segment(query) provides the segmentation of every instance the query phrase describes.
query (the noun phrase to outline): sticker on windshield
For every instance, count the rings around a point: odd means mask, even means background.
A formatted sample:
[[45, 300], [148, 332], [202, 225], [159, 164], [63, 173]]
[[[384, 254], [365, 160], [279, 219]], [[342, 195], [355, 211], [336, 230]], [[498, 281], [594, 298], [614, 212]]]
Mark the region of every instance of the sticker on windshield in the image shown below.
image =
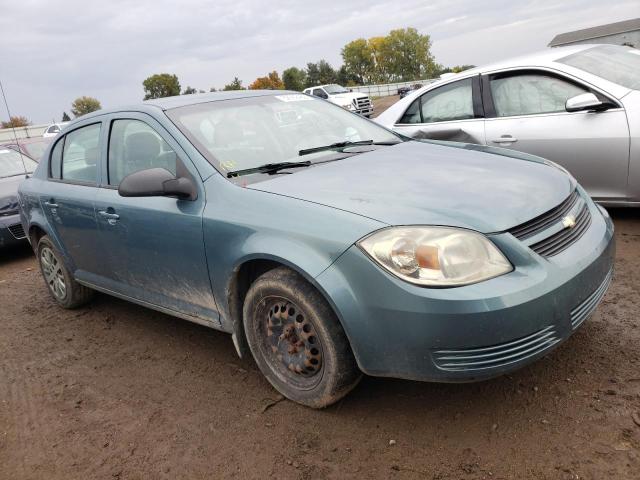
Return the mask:
[[281, 101], [286, 102], [307, 101], [313, 100], [312, 99], [312, 97], [306, 95], [300, 94], [289, 94], [285, 95], [279, 95], [275, 96], [275, 98]]

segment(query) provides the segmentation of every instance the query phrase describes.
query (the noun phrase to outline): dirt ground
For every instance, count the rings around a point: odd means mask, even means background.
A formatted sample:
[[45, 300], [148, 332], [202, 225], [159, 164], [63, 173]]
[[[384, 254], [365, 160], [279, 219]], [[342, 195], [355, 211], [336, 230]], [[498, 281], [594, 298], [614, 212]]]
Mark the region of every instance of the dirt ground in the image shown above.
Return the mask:
[[73, 311], [60, 310], [49, 296], [29, 247], [0, 252], [0, 479], [153, 479], [158, 478], [399, 479], [640, 479], [640, 332], [638, 316], [640, 281], [640, 210], [613, 210], [618, 244], [616, 272], [612, 286], [598, 310], [573, 337], [544, 359], [511, 375], [478, 384], [432, 384], [366, 377], [347, 398], [326, 410], [316, 411], [282, 400], [261, 375], [250, 359], [239, 360], [227, 335], [103, 295], [87, 307]]
[[478, 384], [432, 384], [368, 377], [342, 402], [324, 411], [314, 411], [279, 399], [250, 360], [238, 360], [229, 336], [100, 294], [91, 306], [73, 311], [62, 310], [50, 299], [29, 248], [2, 252], [0, 256], [0, 479], [40, 479], [257, 478], [506, 479], [640, 479], [640, 332], [638, 314], [640, 279], [640, 210], [621, 210], [613, 212], [617, 229], [618, 253], [614, 282], [596, 314], [567, 342], [546, 358], [514, 374]]

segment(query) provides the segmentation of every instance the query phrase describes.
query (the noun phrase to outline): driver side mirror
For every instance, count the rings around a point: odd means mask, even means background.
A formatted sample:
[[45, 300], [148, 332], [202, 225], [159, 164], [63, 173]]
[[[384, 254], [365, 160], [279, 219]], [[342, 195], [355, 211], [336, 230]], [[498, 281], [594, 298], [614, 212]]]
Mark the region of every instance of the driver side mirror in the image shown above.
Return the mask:
[[566, 112], [593, 111], [605, 110], [608, 108], [608, 104], [602, 102], [592, 93], [584, 93], [567, 99], [565, 106]]
[[118, 193], [124, 197], [176, 196], [181, 199], [190, 200], [195, 200], [197, 197], [197, 189], [192, 179], [184, 176], [176, 178], [172, 173], [163, 168], [151, 168], [132, 173], [123, 178], [118, 187]]

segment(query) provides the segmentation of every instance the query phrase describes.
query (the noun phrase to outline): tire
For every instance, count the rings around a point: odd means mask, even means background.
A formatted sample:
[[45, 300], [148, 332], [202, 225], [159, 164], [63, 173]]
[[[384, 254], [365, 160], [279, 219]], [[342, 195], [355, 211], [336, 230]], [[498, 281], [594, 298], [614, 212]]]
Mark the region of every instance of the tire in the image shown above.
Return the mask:
[[345, 334], [334, 312], [318, 291], [297, 273], [285, 267], [280, 267], [264, 273], [251, 286], [246, 296], [243, 311], [243, 323], [248, 344], [259, 369], [276, 390], [292, 401], [314, 408], [324, 408], [341, 399], [353, 389], [362, 377]]
[[95, 291], [77, 283], [62, 261], [63, 257], [46, 235], [39, 240], [37, 248], [37, 255], [39, 266], [49, 292], [55, 301], [62, 307], [68, 309], [73, 309], [82, 306], [91, 300]]

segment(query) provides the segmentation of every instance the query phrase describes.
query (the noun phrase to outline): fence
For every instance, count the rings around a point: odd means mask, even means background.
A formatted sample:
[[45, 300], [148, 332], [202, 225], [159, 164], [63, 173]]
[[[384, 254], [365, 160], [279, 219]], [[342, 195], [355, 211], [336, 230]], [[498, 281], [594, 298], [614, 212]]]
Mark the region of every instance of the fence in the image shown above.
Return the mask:
[[396, 95], [398, 94], [398, 88], [415, 85], [417, 84], [424, 85], [431, 83], [438, 79], [423, 79], [425, 80], [420, 80], [387, 84], [374, 85], [360, 86], [348, 87], [351, 91], [365, 93], [371, 97], [380, 97]]
[[[19, 127], [15, 128], [15, 134], [19, 139], [35, 137], [39, 137], [43, 135], [44, 132], [48, 126], [48, 124], [44, 124], [42, 125], [32, 125], [25, 127]], [[9, 128], [7, 129], [0, 129], [0, 143], [6, 143], [14, 140], [14, 129]]]

